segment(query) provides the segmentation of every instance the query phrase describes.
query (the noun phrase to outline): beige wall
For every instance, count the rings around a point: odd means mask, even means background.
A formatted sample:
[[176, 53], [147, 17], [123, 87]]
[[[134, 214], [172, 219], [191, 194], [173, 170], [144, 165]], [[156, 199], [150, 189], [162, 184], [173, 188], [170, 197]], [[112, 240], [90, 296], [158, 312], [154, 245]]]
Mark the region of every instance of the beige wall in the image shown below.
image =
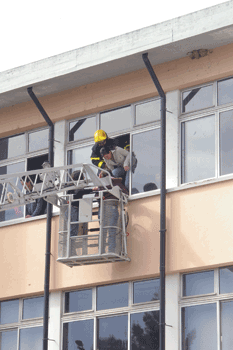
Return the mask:
[[[40, 100], [47, 113], [54, 122], [60, 120], [73, 118], [108, 109], [113, 107], [120, 106], [157, 95], [154, 85], [146, 69], [145, 69], [77, 88], [41, 98]], [[156, 73], [165, 92], [181, 89], [213, 80], [233, 75], [233, 63], [232, 59], [233, 51], [233, 43], [225, 46], [214, 49], [210, 55], [197, 60], [192, 60], [188, 57], [159, 65], [154, 67]], [[34, 102], [27, 102], [7, 108], [1, 109], [0, 114], [1, 126], [0, 137], [46, 125], [42, 117], [33, 103]]]
[[[229, 265], [233, 264], [233, 180], [172, 192], [167, 195], [167, 214], [166, 263], [167, 273], [174, 273], [182, 271], [207, 269], [211, 267]], [[150, 277], [159, 275], [159, 221], [160, 196], [155, 196], [133, 201], [129, 203], [129, 209], [130, 223], [128, 227], [129, 236], [128, 241], [128, 252], [132, 262], [124, 262], [74, 267], [70, 268], [57, 262], [58, 217], [53, 218], [52, 232], [51, 265], [51, 290], [68, 289]], [[0, 251], [1, 280], [0, 299], [21, 295], [28, 295], [43, 292], [44, 274], [45, 239], [46, 219], [32, 222], [0, 228], [0, 238], [1, 242]]]

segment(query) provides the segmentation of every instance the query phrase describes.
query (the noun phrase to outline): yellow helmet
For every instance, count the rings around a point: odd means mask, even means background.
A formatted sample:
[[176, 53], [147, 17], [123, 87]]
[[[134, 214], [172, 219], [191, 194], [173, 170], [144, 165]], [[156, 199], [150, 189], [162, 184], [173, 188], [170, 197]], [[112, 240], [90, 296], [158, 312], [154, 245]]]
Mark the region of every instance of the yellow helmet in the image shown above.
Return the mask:
[[100, 142], [106, 140], [107, 136], [106, 132], [102, 130], [97, 130], [94, 134], [94, 139], [95, 143], [98, 142]]

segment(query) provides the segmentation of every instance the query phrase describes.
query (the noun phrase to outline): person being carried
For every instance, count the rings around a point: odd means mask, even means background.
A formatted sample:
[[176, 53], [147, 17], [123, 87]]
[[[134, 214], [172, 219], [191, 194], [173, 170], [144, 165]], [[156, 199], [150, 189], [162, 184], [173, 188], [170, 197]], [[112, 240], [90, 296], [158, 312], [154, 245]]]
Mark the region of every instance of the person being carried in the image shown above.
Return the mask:
[[100, 153], [100, 149], [104, 146], [109, 148], [111, 150], [115, 149], [115, 148], [117, 145], [117, 141], [114, 139], [108, 138], [108, 137], [107, 133], [103, 130], [97, 130], [94, 135], [94, 139], [95, 143], [93, 147], [92, 146], [91, 160], [94, 165], [100, 168], [104, 169], [105, 167], [105, 161], [101, 155]]
[[[128, 190], [129, 188], [129, 181], [130, 159], [130, 153], [127, 151], [117, 146], [116, 146], [114, 150], [110, 150], [107, 146], [101, 148], [100, 153], [101, 155], [104, 159], [107, 167], [111, 172], [114, 178], [119, 178], [119, 177], [123, 178], [123, 181], [125, 178], [125, 186]], [[99, 175], [99, 177], [103, 177], [102, 171]]]
[[[34, 217], [37, 216], [42, 215], [47, 213], [47, 202], [42, 198], [37, 198], [35, 201], [26, 205], [26, 218]], [[27, 194], [31, 192], [33, 188], [33, 185], [30, 179], [26, 178], [26, 183], [25, 180], [25, 176], [23, 176], [21, 181], [22, 187], [23, 185], [26, 190], [26, 192]], [[31, 176], [32, 180], [33, 182], [33, 176]]]

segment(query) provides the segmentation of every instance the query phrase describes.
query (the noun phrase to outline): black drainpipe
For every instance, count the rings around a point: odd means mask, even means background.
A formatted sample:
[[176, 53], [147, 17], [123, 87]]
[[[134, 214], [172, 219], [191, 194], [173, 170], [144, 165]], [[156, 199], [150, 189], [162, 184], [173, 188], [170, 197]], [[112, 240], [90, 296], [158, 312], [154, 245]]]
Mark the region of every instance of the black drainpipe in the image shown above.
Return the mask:
[[[51, 236], [51, 228], [52, 210], [52, 206], [49, 202], [47, 205], [47, 214], [46, 237], [46, 242], [45, 265], [44, 289], [44, 303], [43, 326], [43, 350], [48, 350], [48, 331], [49, 309], [49, 291], [50, 269], [50, 258]], [[54, 124], [48, 116], [44, 109], [35, 95], [32, 90], [32, 87], [27, 89], [28, 93], [38, 109], [49, 126], [49, 155], [48, 160], [52, 168], [54, 165]]]
[[159, 336], [159, 350], [165, 350], [165, 286], [165, 238], [166, 230], [166, 97], [164, 92], [161, 86], [150, 62], [148, 58], [148, 53], [146, 53], [141, 56], [152, 79], [161, 98], [161, 162], [161, 185], [160, 208], [160, 313]]

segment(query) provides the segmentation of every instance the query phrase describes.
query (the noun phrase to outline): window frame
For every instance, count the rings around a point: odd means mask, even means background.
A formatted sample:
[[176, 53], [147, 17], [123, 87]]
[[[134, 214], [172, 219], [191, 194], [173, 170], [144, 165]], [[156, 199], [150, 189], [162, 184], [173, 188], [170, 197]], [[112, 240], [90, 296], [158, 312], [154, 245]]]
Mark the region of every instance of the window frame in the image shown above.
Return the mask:
[[0, 333], [10, 331], [17, 331], [17, 350], [19, 350], [20, 341], [19, 340], [20, 334], [20, 330], [25, 329], [40, 327], [43, 327], [43, 317], [44, 316], [27, 319], [23, 319], [23, 301], [27, 299], [34, 299], [40, 297], [42, 297], [42, 295], [38, 295], [33, 297], [28, 298], [12, 299], [3, 300], [0, 302], [15, 300], [19, 300], [19, 304], [18, 321], [13, 323], [1, 324], [0, 325]]
[[[142, 124], [136, 125], [136, 106], [140, 104], [146, 103], [162, 99], [158, 96], [154, 96], [154, 97], [143, 100], [138, 101], [134, 103], [125, 105], [110, 109], [101, 111], [98, 113], [80, 117], [72, 119], [67, 121], [66, 134], [66, 145], [65, 160], [65, 164], [68, 164], [68, 151], [82, 148], [94, 145], [93, 136], [90, 138], [85, 138], [80, 140], [74, 141], [69, 141], [69, 125], [73, 122], [83, 118], [90, 118], [94, 116], [96, 117], [96, 130], [100, 129], [101, 121], [101, 114], [104, 113], [113, 111], [127, 107], [131, 106], [131, 127], [125, 130], [108, 133], [109, 138], [114, 138], [128, 134], [130, 139], [130, 144], [132, 144], [132, 138], [135, 134], [144, 132], [156, 129], [161, 128], [161, 119], [151, 122], [147, 122]], [[132, 173], [130, 170], [129, 183], [129, 200], [132, 200], [151, 196], [160, 194], [160, 189], [158, 189], [146, 192], [142, 192], [135, 194], [131, 194], [132, 178]], [[130, 148], [130, 159], [132, 159], [132, 148]]]
[[[62, 304], [61, 327], [61, 349], [63, 350], [63, 334], [64, 324], [73, 322], [82, 321], [93, 319], [93, 350], [97, 350], [97, 337], [98, 333], [97, 328], [97, 323], [99, 318], [113, 317], [115, 316], [128, 315], [128, 320], [127, 324], [128, 328], [128, 336], [127, 334], [128, 347], [129, 349], [131, 338], [130, 331], [131, 319], [131, 315], [143, 312], [158, 311], [160, 310], [160, 300], [150, 301], [142, 303], [133, 303], [133, 284], [136, 282], [151, 281], [149, 280], [160, 279], [158, 277], [146, 279], [136, 280], [127, 282], [123, 281], [118, 283], [114, 283], [101, 285], [90, 288], [86, 288], [67, 291], [63, 291]], [[115, 285], [121, 284], [124, 283], [128, 283], [128, 306], [110, 309], [97, 310], [97, 288], [102, 286]], [[92, 310], [87, 310], [75, 312], [65, 313], [65, 293], [69, 292], [85, 290], [89, 290], [92, 289]]]
[[[186, 186], [191, 184], [195, 184], [199, 185], [203, 183], [228, 179], [233, 178], [233, 172], [228, 174], [220, 175], [220, 125], [220, 113], [225, 112], [232, 110], [233, 112], [233, 101], [230, 103], [219, 105], [217, 104], [218, 100], [218, 82], [219, 82], [233, 78], [233, 76], [229, 76], [231, 77], [227, 77], [207, 83], [191, 87], [181, 90], [180, 99], [181, 112], [178, 119], [179, 125], [179, 135], [178, 139], [179, 145], [179, 154], [178, 158], [179, 164], [179, 176], [178, 187]], [[186, 182], [182, 181], [184, 172], [183, 166], [184, 162], [183, 155], [183, 145], [182, 124], [189, 121], [209, 116], [214, 114], [215, 120], [215, 176], [203, 179]], [[214, 104], [213, 106], [189, 112], [182, 112], [182, 103], [183, 93], [190, 90], [201, 87], [210, 86], [208, 85], [213, 85], [213, 100]]]
[[[183, 308], [191, 306], [195, 306], [211, 304], [216, 304], [216, 308], [217, 338], [217, 350], [221, 350], [221, 303], [228, 301], [233, 301], [233, 292], [229, 293], [220, 294], [220, 272], [221, 268], [230, 267], [233, 266], [224, 266], [226, 267], [221, 267], [214, 269], [203, 270], [184, 273], [180, 275], [180, 287], [179, 310], [179, 317], [180, 339], [180, 349], [183, 350], [182, 343], [183, 336], [182, 313]], [[191, 274], [201, 272], [208, 272], [210, 271], [214, 271], [214, 293], [190, 296], [183, 296], [183, 275], [187, 274]]]
[[[8, 158], [1, 161], [0, 162], [0, 167], [8, 166], [11, 165], [24, 162], [24, 170], [26, 173], [28, 165], [28, 160], [35, 157], [47, 154], [49, 151], [49, 144], [47, 148], [43, 148], [39, 150], [29, 152], [29, 134], [37, 132], [48, 129], [50, 128], [43, 126], [45, 127], [42, 127], [30, 130], [17, 134], [7, 136], [2, 138], [3, 139], [8, 139], [8, 138], [20, 135], [25, 135], [25, 145], [26, 149], [24, 154], [19, 156]], [[17, 218], [0, 222], [0, 227], [6, 226], [19, 223], [25, 221], [25, 217], [26, 207], [24, 204], [23, 207], [24, 216], [20, 218]], [[32, 220], [44, 218], [46, 217], [46, 214], [45, 214], [29, 219]], [[29, 220], [28, 218], [27, 221]]]

